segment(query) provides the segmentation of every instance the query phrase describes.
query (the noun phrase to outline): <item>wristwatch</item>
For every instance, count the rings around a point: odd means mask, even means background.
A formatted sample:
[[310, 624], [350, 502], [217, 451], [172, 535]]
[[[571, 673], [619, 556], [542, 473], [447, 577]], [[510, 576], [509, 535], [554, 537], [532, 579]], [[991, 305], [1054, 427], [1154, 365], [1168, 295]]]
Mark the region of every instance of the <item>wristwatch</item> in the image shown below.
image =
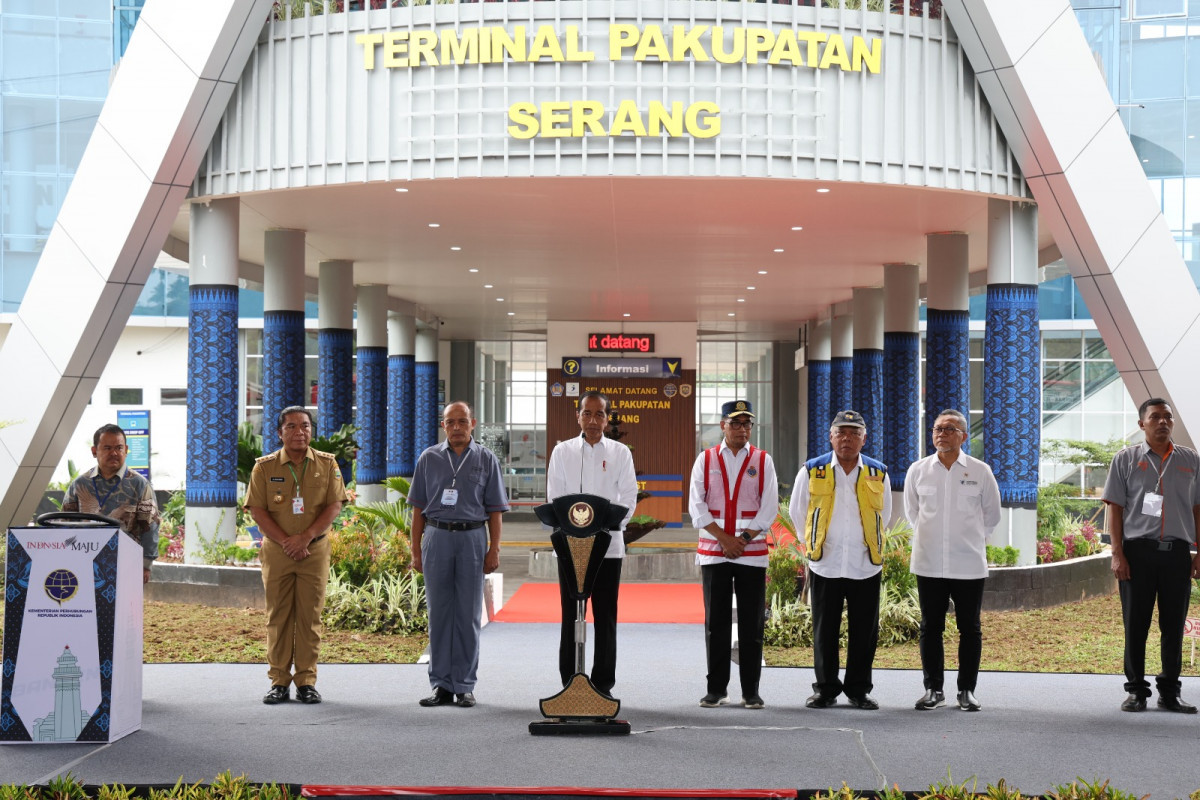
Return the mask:
[[744, 531], [739, 535], [744, 541], [748, 543], [752, 541], [755, 537], [755, 535], [748, 531]]

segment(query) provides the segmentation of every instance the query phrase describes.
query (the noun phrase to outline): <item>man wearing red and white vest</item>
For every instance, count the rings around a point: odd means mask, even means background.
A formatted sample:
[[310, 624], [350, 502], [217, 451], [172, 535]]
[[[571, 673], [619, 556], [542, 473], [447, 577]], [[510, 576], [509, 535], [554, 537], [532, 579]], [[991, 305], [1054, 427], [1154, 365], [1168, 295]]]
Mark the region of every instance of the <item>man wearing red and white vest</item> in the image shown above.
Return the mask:
[[[869, 693], [873, 689], [872, 668], [878, 640], [883, 533], [891, 515], [892, 492], [885, 465], [861, 454], [867, 426], [859, 411], [839, 411], [831, 423], [830, 440], [833, 450], [806, 462], [796, 477], [789, 507], [797, 532], [804, 536], [809, 560], [807, 574], [811, 596], [814, 646], [814, 694], [805, 701], [808, 708], [825, 708], [835, 705], [837, 696], [844, 692], [851, 705], [864, 710], [878, 710], [878, 703]], [[847, 662], [844, 682], [839, 680], [839, 636], [843, 605], [847, 610], [848, 628]]]
[[694, 526], [699, 532], [697, 564], [701, 565], [707, 661], [707, 693], [700, 701], [701, 707], [716, 707], [728, 703], [727, 688], [730, 677], [732, 617], [732, 601], [736, 595], [738, 614], [739, 670], [744, 707], [758, 710], [765, 706], [758, 690], [761, 673], [764, 621], [765, 584], [768, 553], [765, 535], [776, 518], [778, 507], [778, 484], [772, 456], [748, 443], [755, 418], [750, 401], [738, 400], [722, 404], [722, 443], [700, 453], [691, 472], [689, 512]]

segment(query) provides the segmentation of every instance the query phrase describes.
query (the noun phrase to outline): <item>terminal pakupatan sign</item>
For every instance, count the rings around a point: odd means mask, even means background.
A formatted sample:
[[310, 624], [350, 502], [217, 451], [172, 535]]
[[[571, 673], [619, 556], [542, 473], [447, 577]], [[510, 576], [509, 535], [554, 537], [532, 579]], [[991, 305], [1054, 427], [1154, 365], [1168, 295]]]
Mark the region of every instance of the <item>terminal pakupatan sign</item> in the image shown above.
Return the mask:
[[[657, 24], [610, 23], [607, 50], [593, 51], [583, 47], [578, 26], [569, 25], [561, 32], [551, 25], [502, 27], [442, 28], [358, 34], [354, 40], [363, 49], [363, 69], [374, 70], [379, 64], [388, 69], [507, 63], [620, 61], [745, 63], [879, 74], [882, 63], [882, 39], [818, 31], [783, 28], [673, 25], [669, 32]], [[715, 102], [702, 100], [689, 103], [650, 101], [644, 110], [632, 99], [621, 100], [613, 111], [597, 100], [580, 99], [514, 103], [508, 108], [509, 134], [516, 139], [595, 136], [674, 137], [714, 138], [721, 132], [720, 108]]]

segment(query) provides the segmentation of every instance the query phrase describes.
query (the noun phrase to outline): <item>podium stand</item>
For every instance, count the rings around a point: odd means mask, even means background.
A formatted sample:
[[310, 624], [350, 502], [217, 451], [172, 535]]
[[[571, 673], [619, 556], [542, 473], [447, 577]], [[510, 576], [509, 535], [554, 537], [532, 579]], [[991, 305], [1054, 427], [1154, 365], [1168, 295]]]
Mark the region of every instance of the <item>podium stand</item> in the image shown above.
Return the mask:
[[561, 496], [534, 509], [540, 521], [554, 528], [551, 539], [557, 558], [568, 568], [559, 572], [568, 595], [576, 601], [575, 642], [575, 673], [560, 693], [540, 701], [540, 708], [545, 720], [530, 723], [529, 730], [534, 735], [590, 734], [629, 735], [630, 723], [615, 718], [620, 709], [620, 701], [596, 689], [585, 671], [586, 645], [586, 604], [611, 539], [610, 530], [619, 526], [628, 509], [599, 496], [583, 494]]
[[0, 743], [104, 743], [116, 740], [141, 728], [143, 631], [142, 547], [110, 519], [109, 524], [93, 527], [58, 524], [46, 527], [10, 528], [7, 534], [6, 583], [4, 614], [2, 687], [0, 691]]

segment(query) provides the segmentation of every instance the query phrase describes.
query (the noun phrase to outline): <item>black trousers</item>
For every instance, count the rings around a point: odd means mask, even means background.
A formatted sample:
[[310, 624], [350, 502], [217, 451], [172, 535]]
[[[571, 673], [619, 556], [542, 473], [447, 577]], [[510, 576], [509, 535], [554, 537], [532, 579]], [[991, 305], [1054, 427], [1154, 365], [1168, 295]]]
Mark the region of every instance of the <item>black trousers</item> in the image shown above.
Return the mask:
[[1149, 683], [1145, 678], [1145, 661], [1146, 643], [1156, 602], [1158, 607], [1162, 672], [1155, 678], [1159, 695], [1163, 697], [1178, 697], [1181, 689], [1182, 648], [1184, 628], [1189, 605], [1191, 581], [1191, 554], [1186, 543], [1181, 540], [1172, 540], [1172, 550], [1158, 550], [1158, 540], [1125, 540], [1123, 548], [1130, 569], [1130, 579], [1119, 582], [1125, 632], [1124, 665], [1126, 679], [1125, 690], [1144, 698], [1150, 695]]
[[[872, 668], [878, 640], [881, 572], [866, 579], [824, 578], [809, 570], [814, 640], [814, 690], [825, 697], [835, 697], [844, 691], [847, 696], [857, 697], [867, 694], [873, 689]], [[846, 609], [848, 621], [848, 642], [845, 681], [839, 681], [839, 634], [843, 605]]]
[[982, 638], [980, 618], [985, 579], [952, 579], [916, 576], [921, 614], [919, 645], [925, 689], [943, 690], [944, 678], [944, 651], [943, 638], [949, 602], [953, 599], [959, 633], [958, 659], [959, 665], [957, 682], [958, 690], [975, 691], [982, 651]]
[[765, 602], [766, 568], [726, 562], [701, 566], [702, 586], [705, 611], [705, 637], [707, 664], [707, 693], [726, 695], [731, 672], [732, 604], [736, 595], [738, 612], [739, 674], [743, 698], [758, 695], [761, 672]]
[[[623, 558], [604, 558], [597, 574], [590, 600], [594, 623], [594, 644], [593, 665], [590, 677], [596, 688], [609, 694], [614, 686], [617, 654], [617, 620], [619, 587]], [[574, 570], [565, 575], [566, 565], [559, 559], [559, 578], [561, 617], [559, 660], [560, 677], [564, 686], [575, 673], [575, 637], [576, 601], [569, 597], [564, 587], [575, 583]]]

